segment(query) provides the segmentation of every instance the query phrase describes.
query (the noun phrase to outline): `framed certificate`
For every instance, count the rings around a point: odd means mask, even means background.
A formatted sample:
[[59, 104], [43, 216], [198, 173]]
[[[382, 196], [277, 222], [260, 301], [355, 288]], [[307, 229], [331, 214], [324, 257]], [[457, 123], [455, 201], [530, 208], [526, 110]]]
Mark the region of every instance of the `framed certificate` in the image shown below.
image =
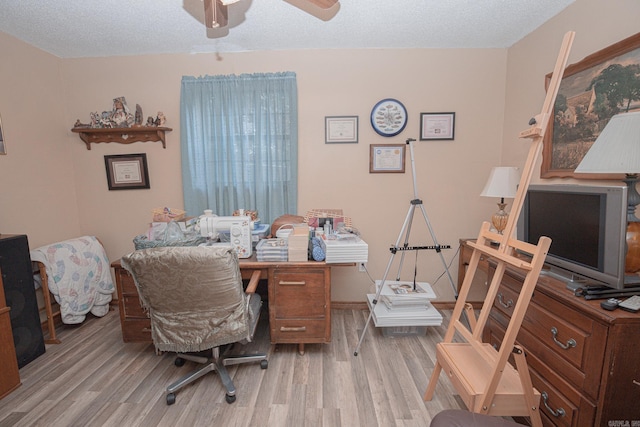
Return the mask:
[[358, 143], [358, 116], [329, 116], [325, 118], [325, 143]]
[[455, 112], [446, 112], [444, 113], [421, 113], [421, 119], [420, 140], [454, 140], [455, 120]]
[[146, 156], [145, 152], [140, 154], [118, 155], [112, 155], [104, 156], [105, 162], [108, 186], [109, 190], [136, 189], [149, 189], [150, 187]]
[[370, 144], [370, 173], [405, 173], [405, 144]]

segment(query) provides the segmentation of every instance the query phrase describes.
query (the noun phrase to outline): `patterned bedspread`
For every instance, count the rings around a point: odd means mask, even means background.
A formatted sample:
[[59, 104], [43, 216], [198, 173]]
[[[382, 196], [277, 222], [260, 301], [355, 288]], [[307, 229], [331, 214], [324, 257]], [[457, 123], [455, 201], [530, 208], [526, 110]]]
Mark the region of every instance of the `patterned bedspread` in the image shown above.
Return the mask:
[[48, 281], [49, 289], [60, 306], [62, 321], [67, 324], [76, 324], [81, 323], [89, 312], [96, 316], [101, 317], [107, 314], [112, 296], [115, 289], [110, 272], [110, 264], [103, 247], [95, 236], [85, 236], [78, 238], [64, 241], [36, 248], [30, 252], [31, 260], [41, 262], [45, 265]]

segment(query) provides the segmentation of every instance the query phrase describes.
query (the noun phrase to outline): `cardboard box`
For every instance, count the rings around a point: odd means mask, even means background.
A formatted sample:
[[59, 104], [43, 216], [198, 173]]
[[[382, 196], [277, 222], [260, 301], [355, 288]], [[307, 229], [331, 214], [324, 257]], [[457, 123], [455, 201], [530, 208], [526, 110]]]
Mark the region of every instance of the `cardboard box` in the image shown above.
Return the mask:
[[288, 261], [291, 262], [301, 262], [308, 261], [308, 252], [307, 248], [303, 249], [291, 249], [291, 247], [289, 247], [288, 252]]

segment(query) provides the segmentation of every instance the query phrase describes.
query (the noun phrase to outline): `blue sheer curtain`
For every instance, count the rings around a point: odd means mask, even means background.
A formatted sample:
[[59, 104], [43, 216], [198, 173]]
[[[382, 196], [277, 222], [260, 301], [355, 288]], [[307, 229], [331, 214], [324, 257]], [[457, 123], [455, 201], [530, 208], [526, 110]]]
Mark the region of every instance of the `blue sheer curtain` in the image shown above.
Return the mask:
[[261, 220], [268, 224], [284, 213], [297, 213], [297, 86], [295, 72], [252, 74], [194, 77], [183, 76], [181, 87], [181, 153], [183, 188], [185, 208], [189, 215], [199, 215], [206, 209], [212, 209], [216, 215], [231, 215], [235, 209], [257, 210]]

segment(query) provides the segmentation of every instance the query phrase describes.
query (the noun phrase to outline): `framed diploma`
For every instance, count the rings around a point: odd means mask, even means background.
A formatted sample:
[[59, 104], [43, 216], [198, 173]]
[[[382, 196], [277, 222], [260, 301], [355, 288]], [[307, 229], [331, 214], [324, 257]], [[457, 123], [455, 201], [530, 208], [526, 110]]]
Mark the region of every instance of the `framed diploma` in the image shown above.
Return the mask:
[[105, 162], [108, 186], [109, 190], [136, 189], [149, 189], [150, 187], [146, 156], [145, 152], [140, 154], [114, 155], [104, 156]]
[[454, 140], [455, 120], [455, 112], [447, 112], [445, 113], [421, 113], [421, 117], [420, 140]]
[[370, 164], [369, 173], [405, 173], [405, 144], [370, 144]]
[[325, 143], [358, 143], [358, 116], [329, 116], [325, 118]]

